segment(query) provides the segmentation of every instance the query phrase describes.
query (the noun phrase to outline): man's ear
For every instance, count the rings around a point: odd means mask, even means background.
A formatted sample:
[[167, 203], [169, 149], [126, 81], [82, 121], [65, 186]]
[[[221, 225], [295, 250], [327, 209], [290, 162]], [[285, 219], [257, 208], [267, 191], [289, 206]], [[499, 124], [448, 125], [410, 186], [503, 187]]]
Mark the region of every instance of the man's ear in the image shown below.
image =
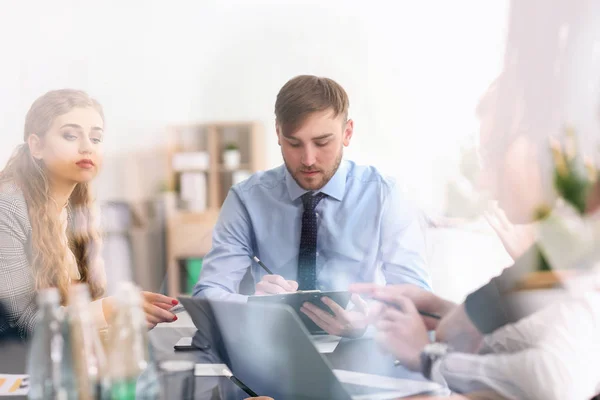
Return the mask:
[[42, 160], [43, 158], [42, 152], [43, 148], [42, 142], [41, 138], [37, 135], [36, 134], [32, 134], [28, 136], [27, 142], [30, 152], [34, 158], [38, 160]]
[[278, 141], [278, 145], [281, 146], [281, 136], [280, 138], [281, 133], [281, 129], [279, 125], [276, 120], [275, 124], [277, 137]]
[[343, 134], [343, 143], [345, 147], [349, 146], [353, 133], [353, 121], [354, 120], [350, 119], [346, 122], [345, 128]]

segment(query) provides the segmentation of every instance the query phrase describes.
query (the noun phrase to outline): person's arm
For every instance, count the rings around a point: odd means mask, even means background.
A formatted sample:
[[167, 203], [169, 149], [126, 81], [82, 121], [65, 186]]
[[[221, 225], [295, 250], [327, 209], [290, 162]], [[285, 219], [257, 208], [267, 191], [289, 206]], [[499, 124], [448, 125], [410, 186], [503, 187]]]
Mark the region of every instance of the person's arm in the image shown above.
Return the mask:
[[253, 237], [251, 221], [247, 210], [238, 193], [235, 189], [231, 189], [223, 205], [217, 222], [213, 231], [212, 248], [203, 260], [203, 267], [199, 279], [193, 291], [193, 296], [215, 299], [223, 299], [235, 301], [246, 301], [246, 296], [238, 294], [239, 290], [239, 285], [246, 271], [252, 262], [253, 250]]
[[5, 195], [1, 195], [0, 200], [0, 299], [5, 309], [5, 322], [11, 329], [16, 329], [21, 337], [25, 338], [33, 331], [39, 314], [37, 310], [35, 299], [35, 285], [33, 273], [27, 254], [28, 239], [26, 230], [27, 210], [24, 200]]
[[425, 289], [431, 290], [429, 273], [427, 269], [426, 254], [425, 234], [420, 223], [418, 210], [402, 197], [397, 187], [393, 184], [385, 201], [381, 223], [381, 238], [379, 254], [385, 279], [387, 284], [396, 284], [407, 283], [416, 285]]
[[594, 387], [588, 383], [584, 372], [590, 365], [584, 366], [579, 371], [573, 368], [574, 364], [552, 351], [537, 347], [531, 347], [514, 353], [484, 354], [450, 353], [435, 364], [432, 370], [432, 379], [439, 383], [446, 383], [451, 390], [461, 393], [467, 393], [475, 391], [490, 390], [496, 392], [509, 399], [542, 399], [591, 398], [594, 394]]
[[98, 299], [90, 302], [89, 307], [90, 314], [96, 328], [100, 329], [104, 329], [108, 327], [108, 322], [106, 316], [104, 312], [103, 301], [105, 299]]
[[598, 393], [600, 380], [596, 369], [589, 367], [595, 363], [600, 347], [598, 343], [600, 315], [600, 295], [592, 292], [585, 295], [572, 298], [545, 308], [513, 324], [508, 325], [486, 336], [484, 340], [484, 349], [488, 354], [478, 354], [450, 353], [440, 360], [432, 372], [437, 371], [437, 378], [442, 377], [454, 391], [464, 392], [485, 388], [491, 389], [509, 398], [534, 398], [555, 399], [574, 398], [589, 399]]
[[464, 393], [490, 390], [510, 399], [560, 399], [572, 397], [557, 397], [556, 391], [565, 385], [564, 376], [560, 373], [566, 373], [561, 366], [559, 360], [551, 359], [539, 349], [533, 348], [516, 353], [490, 354], [485, 355], [461, 353], [451, 353], [435, 363], [432, 369], [432, 380], [441, 384], [446, 384], [453, 392]]
[[507, 294], [515, 288], [517, 282], [527, 274], [535, 270], [539, 264], [539, 252], [536, 246], [533, 246], [522, 255], [512, 266], [507, 268], [498, 276], [494, 278], [488, 283], [467, 296], [464, 305], [465, 310], [469, 318], [481, 333], [485, 334], [490, 333], [502, 326], [517, 321], [520, 315], [518, 305], [508, 299]]

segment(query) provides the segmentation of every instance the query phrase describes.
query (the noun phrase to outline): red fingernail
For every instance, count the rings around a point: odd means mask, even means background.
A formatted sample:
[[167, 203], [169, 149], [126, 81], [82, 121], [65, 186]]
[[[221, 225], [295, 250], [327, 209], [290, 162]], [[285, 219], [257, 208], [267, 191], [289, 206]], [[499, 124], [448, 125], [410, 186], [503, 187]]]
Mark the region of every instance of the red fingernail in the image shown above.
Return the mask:
[[175, 305], [179, 304], [180, 303], [176, 300], [172, 300], [172, 304]]
[[172, 321], [173, 321], [173, 322], [179, 319], [178, 318], [177, 315], [176, 317], [175, 315]]

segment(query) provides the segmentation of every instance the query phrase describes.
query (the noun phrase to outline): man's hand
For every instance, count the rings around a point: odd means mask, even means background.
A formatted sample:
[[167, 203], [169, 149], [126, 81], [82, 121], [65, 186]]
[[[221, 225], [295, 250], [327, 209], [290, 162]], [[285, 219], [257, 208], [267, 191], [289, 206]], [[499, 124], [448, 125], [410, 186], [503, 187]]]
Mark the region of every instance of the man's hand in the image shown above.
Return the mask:
[[459, 305], [445, 300], [430, 292], [413, 285], [399, 285], [381, 286], [373, 284], [352, 284], [349, 290], [356, 293], [362, 293], [373, 298], [383, 300], [395, 296], [408, 297], [418, 310], [440, 315], [443, 318], [439, 320], [424, 316], [420, 316], [428, 330], [436, 330], [436, 341], [448, 343], [456, 350], [467, 352], [475, 352], [479, 349], [483, 337], [467, 315], [463, 304]]
[[357, 295], [353, 295], [351, 300], [355, 307], [353, 310], [346, 310], [329, 298], [324, 296], [320, 299], [334, 312], [334, 316], [309, 302], [305, 302], [300, 310], [306, 315], [319, 327], [331, 335], [355, 338], [363, 335], [369, 323], [368, 316], [368, 304]]
[[381, 312], [375, 326], [378, 330], [376, 338], [377, 343], [385, 350], [392, 353], [402, 364], [412, 370], [418, 371], [421, 367], [420, 354], [424, 347], [429, 343], [429, 339], [427, 329], [416, 307], [410, 299], [401, 295], [388, 293], [379, 295], [378, 298], [396, 306], [386, 305]]
[[467, 315], [463, 303], [454, 309], [440, 321], [436, 331], [436, 341], [447, 343], [451, 345], [455, 350], [470, 353], [474, 353], [478, 351], [483, 340], [483, 336], [478, 330]]
[[256, 286], [255, 291], [255, 295], [266, 295], [297, 292], [298, 287], [298, 282], [291, 280], [285, 280], [282, 276], [278, 275], [264, 275], [261, 280]]
[[[414, 285], [406, 284], [384, 286], [368, 283], [358, 283], [350, 286], [350, 291], [354, 293], [359, 293], [377, 300], [383, 300], [392, 296], [401, 296], [410, 299], [418, 310], [438, 315], [443, 318], [450, 313], [450, 311], [456, 307], [456, 304], [441, 298], [431, 292]], [[423, 321], [429, 330], [435, 330], [440, 321], [434, 318], [422, 316]]]

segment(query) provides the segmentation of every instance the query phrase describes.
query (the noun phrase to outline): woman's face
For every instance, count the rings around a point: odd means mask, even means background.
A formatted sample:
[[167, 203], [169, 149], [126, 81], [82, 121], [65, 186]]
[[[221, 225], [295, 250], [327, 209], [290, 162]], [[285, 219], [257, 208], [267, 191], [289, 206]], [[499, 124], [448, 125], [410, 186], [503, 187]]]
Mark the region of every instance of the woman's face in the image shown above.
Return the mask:
[[51, 180], [69, 184], [86, 183], [92, 180], [97, 174], [102, 166], [103, 156], [103, 120], [101, 116], [93, 107], [75, 108], [65, 114], [56, 117], [50, 129], [42, 137], [35, 134], [30, 135], [28, 142], [32, 155], [37, 159], [43, 161], [44, 166]]

